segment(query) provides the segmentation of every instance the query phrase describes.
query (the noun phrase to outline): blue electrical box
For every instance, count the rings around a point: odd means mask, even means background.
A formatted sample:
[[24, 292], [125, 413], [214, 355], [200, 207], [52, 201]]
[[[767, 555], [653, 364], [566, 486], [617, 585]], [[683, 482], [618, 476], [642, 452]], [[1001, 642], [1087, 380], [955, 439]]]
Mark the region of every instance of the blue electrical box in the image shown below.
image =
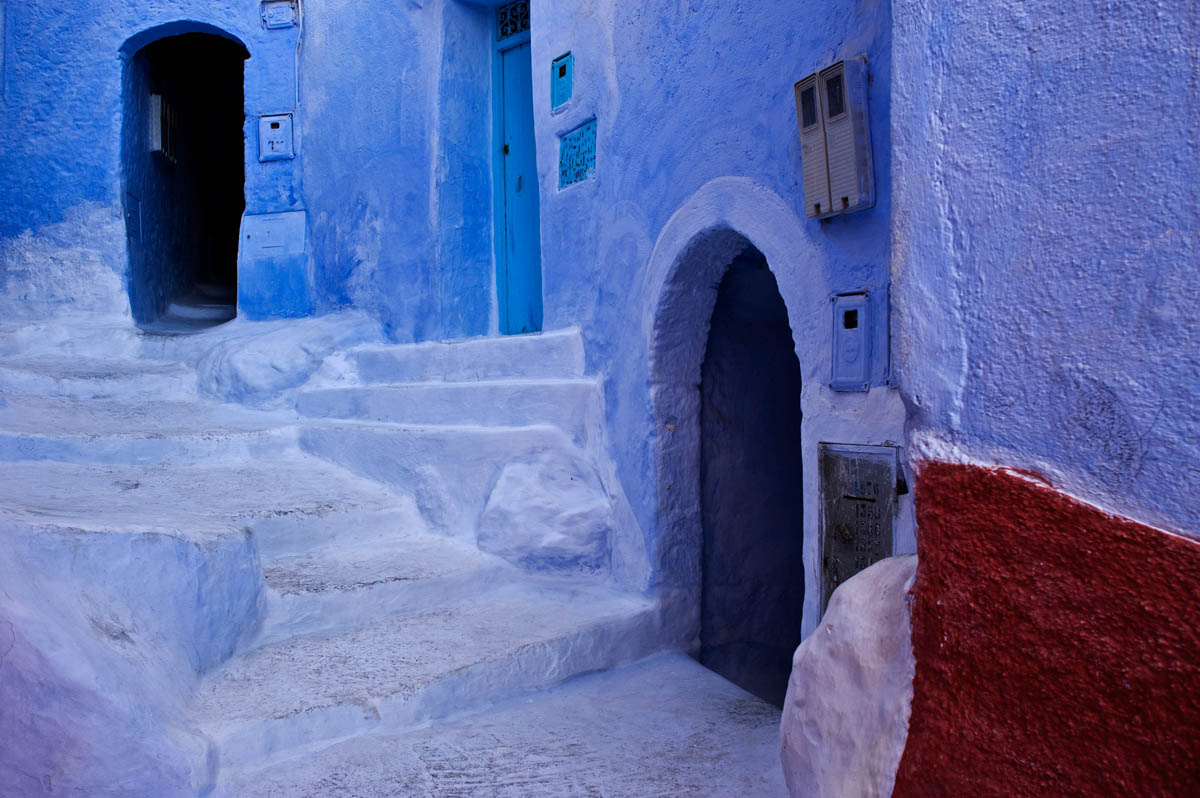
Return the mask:
[[569, 52], [555, 59], [552, 63], [551, 90], [552, 110], [556, 111], [562, 109], [572, 97], [573, 87], [573, 54]]
[[297, 24], [298, 12], [296, 0], [263, 0], [260, 7], [260, 12], [264, 29], [272, 29], [291, 28]]
[[260, 162], [291, 159], [295, 157], [293, 130], [293, 115], [289, 114], [264, 115], [259, 117], [259, 158]]
[[833, 340], [831, 389], [841, 391], [869, 392], [872, 376], [872, 344], [873, 334], [869, 295], [865, 292], [837, 295], [832, 298], [833, 310]]

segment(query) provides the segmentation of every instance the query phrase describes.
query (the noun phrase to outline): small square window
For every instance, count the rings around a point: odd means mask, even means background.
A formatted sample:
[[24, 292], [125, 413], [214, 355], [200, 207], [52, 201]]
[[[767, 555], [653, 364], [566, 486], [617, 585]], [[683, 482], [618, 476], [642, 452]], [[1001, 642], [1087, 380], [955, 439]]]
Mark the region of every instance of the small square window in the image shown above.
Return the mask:
[[816, 86], [811, 86], [801, 91], [802, 127], [807, 128], [817, 123], [816, 93]]
[[838, 74], [826, 79], [826, 86], [828, 114], [829, 118], [833, 118], [845, 112], [844, 87], [844, 82], [842, 74]]
[[857, 329], [858, 325], [858, 310], [846, 310], [843, 314], [843, 328], [848, 330], [853, 329]]

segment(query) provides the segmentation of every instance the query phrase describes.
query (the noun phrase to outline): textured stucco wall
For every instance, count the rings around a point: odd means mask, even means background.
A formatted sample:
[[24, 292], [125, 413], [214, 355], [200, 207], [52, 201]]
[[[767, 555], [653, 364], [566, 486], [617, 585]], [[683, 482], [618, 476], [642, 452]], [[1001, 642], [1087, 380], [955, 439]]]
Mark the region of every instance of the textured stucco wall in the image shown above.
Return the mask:
[[[352, 305], [376, 313], [394, 339], [456, 338], [495, 332], [491, 217], [490, 124], [492, 36], [488, 9], [452, 0], [375, 8], [347, 2], [303, 3], [302, 26], [264, 31], [257, 0], [184, 1], [120, 0], [77, 4], [67, 14], [58, 3], [39, 2], [7, 6], [2, 103], [6, 122], [0, 134], [0, 237], [9, 238], [82, 217], [86, 202], [130, 213], [121, 171], [123, 59], [161, 35], [216, 29], [245, 44], [250, 53], [245, 75], [246, 215], [306, 211], [305, 240], [283, 256], [243, 250], [239, 259], [239, 310], [248, 318], [307, 315]], [[296, 159], [259, 163], [258, 115], [293, 112]], [[125, 238], [112, 237], [107, 246], [120, 252], [121, 278], [129, 280]], [[7, 263], [1, 281], [15, 268]]]
[[[1200, 16], [1193, 2], [1112, 3], [1095, 0], [1009, 4], [939, 0], [893, 0], [893, 280], [895, 373], [910, 409], [910, 457], [942, 461], [926, 467], [917, 482], [920, 562], [914, 602], [914, 644], [918, 666], [910, 738], [897, 782], [897, 795], [1178, 795], [1197, 791], [1194, 621], [1198, 549], [1193, 542], [1105, 511], [1187, 535], [1200, 535], [1192, 506], [1200, 486], [1200, 333], [1196, 265], [1200, 247], [1200, 152], [1192, 129], [1200, 113], [1196, 46]], [[1063, 494], [1008, 473], [970, 467], [975, 462], [1045, 474]]]
[[922, 468], [918, 485], [919, 557], [913, 609], [913, 645], [917, 663], [909, 734], [894, 793], [898, 798], [952, 796], [1183, 796], [1200, 792], [1200, 634], [1194, 621], [1200, 613], [1200, 543], [1108, 514], [1020, 474], [948, 463], [929, 463]]
[[1200, 245], [1200, 147], [1193, 131], [1200, 112], [1197, 57], [1200, 17], [1194, 2], [1113, 3], [1088, 0], [1010, 4], [933, 0], [894, 0], [893, 126], [895, 369], [913, 414], [914, 437], [928, 440], [927, 455], [948, 457], [951, 447], [970, 458], [1039, 470], [1078, 494], [1141, 520], [1199, 534], [1192, 505], [1200, 487], [1200, 444], [1195, 419], [1200, 400], [1200, 286], [1195, 271]]

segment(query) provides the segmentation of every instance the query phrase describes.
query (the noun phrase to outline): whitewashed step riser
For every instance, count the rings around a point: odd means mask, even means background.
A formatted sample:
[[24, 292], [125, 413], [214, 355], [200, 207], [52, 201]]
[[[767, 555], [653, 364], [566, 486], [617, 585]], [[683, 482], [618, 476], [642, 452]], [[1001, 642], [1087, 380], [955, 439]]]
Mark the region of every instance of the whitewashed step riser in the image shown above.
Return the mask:
[[336, 546], [355, 547], [390, 536], [427, 532], [427, 527], [408, 495], [397, 495], [394, 506], [386, 509], [346, 510], [319, 517], [288, 515], [252, 519], [247, 525], [251, 532], [264, 567], [268, 567], [282, 559]]
[[92, 358], [139, 357], [144, 337], [130, 319], [116, 320], [109, 324], [99, 323], [95, 319], [83, 318], [75, 322], [50, 320], [17, 324], [13, 323], [0, 325], [0, 356], [15, 356], [30, 357], [45, 353], [60, 356], [65, 353]]
[[451, 343], [426, 343], [410, 345], [364, 347], [350, 351], [347, 356], [357, 369], [359, 379], [363, 384], [406, 382], [487, 380], [501, 378], [526, 379], [583, 377], [585, 367], [583, 340], [577, 329], [530, 335], [477, 339]]
[[498, 561], [491, 566], [451, 577], [392, 581], [350, 590], [328, 590], [317, 593], [283, 594], [268, 587], [264, 593], [263, 625], [253, 647], [270, 645], [294, 637], [351, 631], [384, 619], [416, 615], [471, 598], [481, 592], [513, 580], [514, 568]]
[[503, 465], [515, 461], [529, 461], [550, 450], [580, 452], [562, 431], [551, 426], [518, 428], [389, 427], [382, 425], [333, 423], [313, 426], [302, 431], [299, 442], [303, 450], [341, 466], [357, 474], [413, 495], [423, 516], [434, 531], [474, 542], [478, 521]]
[[469, 383], [432, 383], [324, 389], [303, 392], [298, 398], [297, 407], [301, 413], [310, 417], [425, 425], [523, 426], [546, 424], [558, 426], [580, 443], [596, 438], [602, 421], [602, 403], [598, 384], [592, 380], [548, 380], [544, 381], [498, 381]]
[[237, 729], [214, 741], [220, 768], [262, 767], [356, 734], [403, 731], [435, 719], [527, 691], [539, 690], [579, 674], [616, 667], [673, 647], [660, 633], [658, 611], [651, 606], [639, 613], [600, 622], [557, 640], [524, 646], [504, 658], [463, 668], [414, 692], [381, 697], [368, 706], [340, 705], [313, 709], [287, 717], [266, 719]]
[[0, 462], [32, 461], [53, 461], [97, 465], [149, 465], [167, 463], [178, 465], [204, 464], [216, 461], [250, 460], [272, 457], [297, 449], [298, 432], [294, 427], [282, 429], [208, 436], [204, 435], [151, 437], [65, 435], [61, 436], [26, 435], [0, 432]]
[[197, 379], [194, 372], [186, 371], [164, 374], [125, 375], [109, 379], [84, 377], [59, 377], [0, 366], [0, 393], [16, 393], [84, 399], [103, 399], [144, 397], [149, 396], [159, 400], [172, 399], [191, 399], [197, 397]]

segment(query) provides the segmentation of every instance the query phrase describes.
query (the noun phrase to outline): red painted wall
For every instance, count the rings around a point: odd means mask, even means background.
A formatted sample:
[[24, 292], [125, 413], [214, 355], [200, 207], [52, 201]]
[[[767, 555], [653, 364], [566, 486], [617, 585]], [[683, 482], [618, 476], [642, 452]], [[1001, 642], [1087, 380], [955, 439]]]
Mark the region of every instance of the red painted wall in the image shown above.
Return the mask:
[[914, 699], [909, 735], [893, 795], [902, 798], [1018, 796], [1200, 796], [1200, 544], [1105, 513], [1012, 473], [969, 466], [930, 462], [921, 469], [917, 491], [919, 566], [913, 591]]

